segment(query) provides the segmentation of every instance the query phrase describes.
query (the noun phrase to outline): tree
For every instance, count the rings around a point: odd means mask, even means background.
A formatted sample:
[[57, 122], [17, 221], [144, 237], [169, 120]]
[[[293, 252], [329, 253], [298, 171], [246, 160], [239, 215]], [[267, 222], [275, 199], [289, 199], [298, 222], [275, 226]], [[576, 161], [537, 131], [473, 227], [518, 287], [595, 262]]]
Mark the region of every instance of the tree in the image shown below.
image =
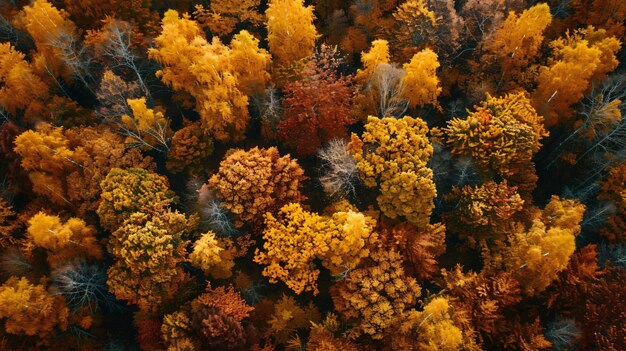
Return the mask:
[[346, 278], [332, 287], [331, 294], [335, 308], [340, 314], [350, 321], [354, 321], [354, 326], [348, 332], [352, 336], [368, 335], [375, 340], [382, 339], [386, 331], [397, 322], [402, 320], [407, 312], [412, 308], [421, 293], [421, 288], [414, 279], [405, 275], [402, 266], [402, 257], [395, 251], [378, 250], [370, 254], [370, 263], [364, 266], [351, 271]]
[[440, 93], [442, 89], [439, 85], [439, 80], [436, 74], [436, 69], [440, 66], [437, 54], [428, 47], [414, 55], [410, 62], [403, 66], [406, 71], [402, 84], [406, 87], [403, 92], [408, 101], [411, 108], [428, 104], [438, 107], [437, 97]]
[[47, 84], [35, 73], [32, 65], [27, 62], [24, 55], [18, 51], [9, 43], [0, 43], [0, 105], [5, 111], [14, 115], [20, 110], [40, 111], [45, 108], [43, 105], [49, 96]]
[[266, 214], [265, 223], [266, 228], [263, 233], [264, 240], [263, 251], [256, 250], [254, 261], [266, 266], [263, 271], [263, 275], [269, 277], [272, 284], [280, 280], [286, 283], [288, 287], [298, 294], [304, 291], [312, 291], [314, 295], [318, 295], [317, 280], [320, 271], [315, 268], [314, 260], [320, 259], [323, 266], [330, 270], [331, 274], [341, 277], [357, 266], [361, 260], [367, 257], [370, 253], [369, 248], [378, 237], [371, 231], [376, 222], [362, 214], [350, 211], [335, 213], [329, 218], [305, 211], [299, 204], [294, 203], [283, 206], [276, 218], [270, 213]]
[[227, 0], [216, 0], [211, 2], [207, 9], [202, 5], [195, 5], [194, 17], [200, 25], [207, 28], [217, 35], [222, 36], [226, 36], [230, 34], [234, 31], [237, 24], [242, 23], [246, 23], [256, 27], [262, 24], [264, 20], [263, 14], [257, 11], [260, 5], [261, 0], [247, 0], [235, 2]]
[[137, 82], [127, 82], [110, 70], [106, 70], [103, 74], [98, 91], [96, 93], [96, 97], [100, 105], [96, 113], [104, 122], [115, 126], [120, 123], [120, 116], [124, 115], [131, 114], [131, 109], [127, 101], [130, 99], [137, 99], [142, 96], [141, 88]]
[[205, 166], [210, 156], [213, 154], [214, 148], [213, 140], [203, 132], [200, 122], [191, 122], [185, 121], [186, 125], [174, 133], [171, 139], [171, 145], [168, 151], [167, 157], [166, 168], [171, 172], [176, 173], [185, 172], [193, 174], [201, 172]]
[[447, 350], [451, 351], [463, 349], [463, 334], [461, 329], [455, 325], [454, 321], [451, 316], [451, 307], [447, 298], [443, 297], [436, 297], [424, 306], [424, 311], [418, 312], [413, 310], [408, 313], [405, 321], [401, 322], [400, 329], [406, 333], [411, 331], [417, 335], [416, 345], [410, 350], [430, 351]]
[[169, 126], [169, 119], [164, 116], [163, 112], [151, 109], [146, 106], [146, 98], [128, 99], [127, 102], [133, 115], [128, 114], [121, 116], [119, 125], [122, 131], [121, 133], [126, 136], [125, 143], [132, 145], [138, 145], [139, 148], [149, 150], [153, 149], [158, 150], [165, 150], [169, 149], [169, 142], [172, 132]]
[[239, 149], [232, 151], [220, 164], [219, 171], [210, 178], [208, 184], [210, 188], [214, 189], [217, 197], [222, 200], [221, 205], [234, 214], [237, 219], [235, 226], [240, 229], [244, 224], [248, 224], [253, 228], [258, 228], [263, 220], [263, 215], [267, 212], [275, 213], [284, 205], [290, 203], [299, 203], [307, 198], [300, 193], [302, 182], [306, 179], [304, 172], [295, 159], [291, 159], [289, 155], [281, 156], [276, 148], [260, 149], [256, 147], [246, 151]]
[[57, 327], [61, 330], [66, 330], [68, 326], [69, 311], [65, 305], [64, 300], [61, 296], [55, 296], [49, 293], [43, 285], [35, 284], [30, 283], [26, 278], [11, 277], [0, 286], [0, 319], [5, 320], [4, 325], [4, 329], [7, 333], [17, 335], [37, 336], [42, 339], [44, 339], [54, 334]]
[[401, 119], [389, 118], [379, 118], [370, 116], [361, 139], [354, 133], [348, 146], [350, 153], [355, 157], [361, 180], [369, 187], [378, 187], [380, 191], [377, 201], [382, 213], [391, 218], [404, 217], [410, 222], [419, 226], [423, 226], [429, 223], [436, 191], [432, 178], [432, 171], [426, 166], [432, 154], [433, 149], [427, 136], [428, 128], [425, 122], [418, 118], [406, 117]]
[[202, 234], [200, 238], [194, 242], [192, 251], [189, 256], [190, 262], [195, 266], [203, 270], [205, 274], [210, 275], [216, 278], [228, 278], [231, 274], [231, 269], [234, 264], [232, 258], [226, 257], [228, 254], [216, 237], [215, 233], [209, 231], [209, 232]]
[[503, 70], [503, 74], [512, 75], [519, 74], [519, 70], [525, 68], [534, 61], [538, 54], [544, 38], [543, 33], [550, 24], [552, 19], [549, 6], [546, 3], [538, 4], [524, 11], [519, 15], [512, 11], [491, 39], [485, 43], [485, 50], [496, 56]]
[[284, 66], [291, 64], [308, 57], [312, 55], [318, 35], [313, 22], [315, 18], [312, 6], [304, 6], [304, 0], [270, 0], [266, 12], [268, 36], [267, 38], [270, 50], [275, 60], [276, 64]]
[[58, 76], [62, 77], [65, 81], [70, 82], [74, 72], [68, 62], [64, 62], [62, 48], [57, 44], [64, 43], [70, 43], [77, 39], [77, 29], [74, 23], [69, 19], [69, 15], [66, 11], [57, 9], [46, 0], [36, 0], [29, 6], [25, 6], [20, 14], [15, 21], [17, 28], [24, 30], [33, 38], [37, 49], [37, 53], [44, 61], [40, 63], [44, 67], [37, 67], [43, 72], [47, 71], [53, 78]]
[[326, 142], [334, 138], [345, 138], [348, 134], [347, 127], [357, 121], [351, 116], [352, 88], [353, 77], [349, 75], [344, 75], [338, 72], [341, 59], [337, 57], [336, 49], [323, 45], [307, 65], [303, 72], [303, 79], [286, 84], [283, 90], [285, 94], [283, 101], [284, 111], [284, 117], [277, 126], [278, 136], [280, 140], [295, 148], [300, 155], [305, 156], [313, 154]]
[[404, 269], [407, 274], [421, 280], [429, 279], [439, 272], [437, 257], [441, 255], [446, 251], [445, 236], [446, 226], [440, 223], [432, 224], [427, 224], [425, 228], [419, 228], [409, 222], [404, 222], [394, 226], [386, 225], [381, 232], [381, 241], [394, 250], [400, 253], [404, 258]]
[[349, 153], [346, 141], [341, 139], [332, 139], [324, 148], [318, 151], [318, 157], [322, 163], [322, 172], [319, 179], [326, 194], [330, 197], [338, 196], [343, 197], [351, 195], [356, 195], [356, 185], [358, 182], [358, 172], [356, 162], [353, 156]]
[[259, 41], [246, 30], [243, 30], [234, 36], [230, 44], [231, 51], [230, 54], [230, 60], [234, 70], [234, 74], [238, 81], [239, 87], [244, 94], [250, 96], [262, 93], [271, 81], [271, 77], [267, 70], [270, 68], [272, 57], [265, 49], [259, 47]]
[[187, 242], [182, 239], [188, 225], [186, 216], [179, 213], [166, 210], [152, 214], [139, 212], [129, 213], [127, 218], [113, 233], [108, 247], [109, 251], [116, 259], [108, 271], [108, 286], [117, 299], [126, 300], [132, 304], [137, 304], [141, 311], [154, 312], [160, 310], [162, 304], [172, 299], [178, 291], [189, 278], [181, 266], [182, 262], [186, 261], [186, 250]]
[[27, 171], [35, 193], [46, 197], [55, 204], [66, 207], [75, 207], [76, 211], [81, 214], [86, 211], [93, 211], [98, 207], [100, 194], [100, 182], [112, 168], [119, 167], [142, 166], [148, 168], [152, 167], [150, 158], [144, 158], [138, 150], [127, 150], [124, 146], [121, 137], [104, 128], [87, 127], [63, 129], [41, 124], [37, 130], [29, 130], [19, 135], [15, 140], [15, 150], [22, 158], [21, 165]]
[[77, 0], [63, 0], [64, 7], [81, 28], [89, 27], [95, 27], [102, 22], [110, 18], [114, 18], [132, 23], [142, 29], [146, 34], [155, 35], [158, 31], [158, 23], [159, 17], [158, 12], [151, 10], [151, 5], [159, 2], [150, 1], [146, 2], [142, 0], [113, 0], [105, 2]]
[[287, 348], [292, 341], [288, 338], [301, 329], [307, 328], [313, 323], [318, 322], [320, 318], [320, 314], [314, 304], [310, 302], [307, 306], [302, 306], [291, 296], [283, 294], [273, 307], [273, 312], [270, 317], [268, 322], [269, 326], [268, 334], [272, 336], [274, 341], [279, 344], [283, 344], [287, 343]]
[[510, 234], [508, 239], [509, 243], [503, 253], [504, 264], [506, 269], [511, 272], [514, 278], [519, 281], [523, 291], [530, 296], [534, 296], [543, 291], [554, 280], [558, 277], [558, 273], [565, 269], [569, 260], [575, 249], [575, 238], [580, 232], [580, 224], [586, 207], [575, 200], [562, 200], [554, 195], [543, 211], [533, 218], [531, 226], [525, 229], [523, 225], [516, 226], [515, 231]]
[[39, 212], [28, 220], [29, 225], [27, 230], [30, 238], [35, 246], [46, 249], [48, 254], [48, 262], [51, 267], [58, 267], [63, 264], [79, 258], [88, 259], [102, 259], [102, 250], [95, 236], [96, 232], [95, 228], [87, 225], [84, 221], [78, 218], [70, 218], [63, 224], [58, 216], [48, 215], [43, 212]]
[[615, 213], [609, 217], [605, 227], [599, 232], [612, 242], [622, 242], [626, 241], [626, 236], [624, 230], [626, 226], [626, 163], [611, 169], [607, 178], [602, 184], [602, 189], [598, 197], [599, 200], [612, 201], [616, 208]]
[[356, 81], [362, 84], [371, 78], [379, 64], [390, 64], [389, 43], [385, 40], [374, 40], [369, 51], [361, 53], [361, 60], [363, 69], [357, 69]]
[[[197, 23], [184, 14], [181, 19], [176, 11], [168, 10], [163, 17], [161, 34], [155, 38], [156, 47], [149, 49], [149, 57], [159, 62], [163, 67], [156, 75], [167, 85], [178, 91], [186, 92], [195, 99], [196, 111], [200, 114], [203, 128], [216, 139], [222, 141], [237, 141], [242, 139], [249, 120], [248, 105], [248, 98], [242, 91], [239, 81], [248, 82], [253, 79], [246, 74], [259, 74], [257, 70], [245, 71], [249, 67], [235, 66], [232, 59], [232, 51], [216, 38], [210, 43], [206, 41]], [[236, 42], [235, 58], [248, 55]]]
[[153, 73], [144, 61], [147, 57], [143, 46], [147, 45], [146, 40], [141, 32], [134, 26], [130, 23], [125, 21], [111, 18], [104, 19], [104, 24], [98, 31], [89, 31], [86, 36], [85, 41], [87, 47], [91, 48], [97, 58], [101, 60], [108, 69], [105, 73], [103, 81], [107, 78], [106, 73], [109, 70], [118, 70], [129, 71], [136, 81], [144, 96], [151, 99], [151, 95], [148, 85], [148, 80], [147, 73]]
[[489, 176], [493, 174], [506, 178], [509, 183], [518, 187], [523, 198], [528, 197], [530, 192], [534, 189], [537, 177], [534, 173], [532, 158], [541, 146], [541, 140], [548, 135], [543, 124], [543, 117], [537, 114], [524, 92], [509, 94], [499, 98], [488, 95], [480, 106], [475, 106], [475, 111], [471, 111], [466, 119], [453, 118], [444, 130], [447, 137], [447, 144], [452, 147], [451, 154], [460, 156], [471, 157], [478, 167]]
[[440, 19], [429, 7], [425, 0], [411, 0], [405, 2], [396, 8], [393, 14], [394, 23], [394, 27], [385, 34], [392, 45], [391, 46], [395, 51], [394, 57], [399, 61], [407, 61], [418, 51], [422, 49], [429, 43], [435, 39]]
[[0, 198], [0, 248], [4, 249], [9, 247], [15, 244], [17, 238], [13, 237], [14, 233], [19, 227], [14, 218], [16, 214], [13, 210], [12, 206], [5, 201], [4, 199]]
[[165, 340], [172, 347], [176, 345], [184, 345], [188, 348], [195, 349], [203, 347], [210, 347], [211, 349], [228, 350], [253, 349], [248, 338], [250, 329], [244, 327], [245, 321], [254, 309], [246, 304], [239, 293], [234, 290], [232, 286], [212, 288], [209, 283], [204, 293], [186, 304], [178, 311], [164, 316], [161, 329]]
[[442, 269], [442, 287], [448, 296], [452, 309], [459, 312], [462, 328], [465, 333], [465, 343], [469, 344], [468, 339], [485, 347], [501, 347], [502, 335], [505, 331], [505, 321], [510, 318], [507, 312], [515, 309], [522, 300], [522, 293], [519, 282], [513, 278], [510, 272], [498, 272], [492, 275], [482, 273], [478, 274], [471, 271], [464, 273], [461, 266], [457, 265], [451, 270]]
[[573, 111], [570, 106], [582, 99], [585, 92], [594, 81], [612, 71], [618, 64], [615, 54], [621, 46], [620, 41], [614, 37], [608, 36], [605, 30], [595, 30], [592, 26], [584, 29], [579, 29], [572, 34], [555, 40], [550, 45], [554, 53], [549, 61], [549, 65], [541, 67], [537, 81], [537, 88], [532, 95], [533, 104], [537, 110], [545, 116], [547, 128], [561, 124], [572, 125], [572, 120]]
[[465, 186], [461, 188], [454, 187], [451, 193], [446, 195], [445, 199], [454, 205], [454, 210], [445, 215], [445, 220], [448, 228], [466, 239], [474, 246], [484, 240], [500, 240], [504, 238], [509, 229], [510, 221], [518, 217], [524, 206], [524, 201], [517, 192], [517, 187], [508, 185], [506, 180], [500, 183], [490, 181], [478, 186]]
[[101, 200], [97, 210], [101, 226], [108, 230], [114, 231], [136, 212], [141, 211], [149, 212], [151, 208], [159, 209], [159, 205], [165, 207], [175, 200], [175, 194], [169, 190], [169, 183], [165, 177], [141, 168], [132, 168], [126, 169], [112, 168], [100, 184], [102, 191], [100, 196]]

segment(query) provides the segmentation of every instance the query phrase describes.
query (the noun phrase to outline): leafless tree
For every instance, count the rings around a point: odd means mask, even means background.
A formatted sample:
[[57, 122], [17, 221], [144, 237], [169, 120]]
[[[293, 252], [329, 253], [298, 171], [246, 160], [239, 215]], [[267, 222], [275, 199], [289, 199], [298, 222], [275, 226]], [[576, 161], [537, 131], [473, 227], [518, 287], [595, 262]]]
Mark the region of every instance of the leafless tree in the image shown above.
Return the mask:
[[91, 86], [95, 80], [91, 74], [91, 68], [93, 63], [93, 59], [83, 43], [76, 33], [62, 33], [59, 35], [49, 37], [48, 44], [52, 47], [58, 49], [58, 54], [63, 62], [69, 69], [74, 77], [81, 81], [84, 86], [93, 94], [96, 95]]
[[377, 102], [377, 112], [380, 117], [394, 116], [399, 117], [403, 115], [408, 109], [408, 100], [403, 97], [405, 88], [403, 81], [406, 72], [402, 69], [390, 64], [379, 64], [376, 68], [371, 77], [365, 86], [364, 93], [368, 95], [373, 101]]
[[106, 27], [108, 31], [105, 37], [107, 38], [102, 47], [102, 54], [111, 61], [112, 65], [108, 68], [113, 69], [122, 67], [131, 71], [134, 75], [145, 96], [151, 101], [151, 94], [146, 82], [145, 71], [140, 63], [141, 59], [133, 47], [133, 28], [131, 24], [127, 22], [119, 20], [115, 20]]
[[328, 196], [333, 197], [337, 196], [342, 197], [355, 194], [355, 184], [359, 181], [356, 161], [352, 155], [348, 152], [346, 141], [341, 139], [332, 139], [325, 147], [318, 152], [318, 156], [322, 163], [322, 173], [320, 181], [325, 192]]

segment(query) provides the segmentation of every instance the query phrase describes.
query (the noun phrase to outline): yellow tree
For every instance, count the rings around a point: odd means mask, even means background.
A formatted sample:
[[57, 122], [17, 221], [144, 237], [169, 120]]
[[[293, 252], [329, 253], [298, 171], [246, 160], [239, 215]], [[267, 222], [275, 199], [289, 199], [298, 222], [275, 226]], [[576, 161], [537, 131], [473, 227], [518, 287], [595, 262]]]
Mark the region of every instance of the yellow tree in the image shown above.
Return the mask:
[[570, 106], [581, 100], [593, 81], [602, 77], [616, 67], [619, 63], [615, 55], [622, 45], [618, 38], [607, 36], [605, 30], [596, 30], [592, 27], [575, 31], [572, 35], [568, 34], [564, 37], [553, 41], [551, 45], [553, 53], [548, 66], [542, 66], [537, 79], [537, 88], [533, 93], [533, 105], [546, 119], [546, 126], [551, 127], [561, 123], [572, 124], [573, 111]]
[[[164, 67], [156, 73], [165, 84], [177, 91], [185, 92], [195, 99], [196, 110], [201, 116], [203, 128], [216, 139], [222, 141], [236, 141], [242, 139], [249, 121], [248, 98], [240, 89], [238, 76], [244, 81], [251, 78], [246, 74], [246, 66], [234, 67], [231, 57], [231, 50], [216, 38], [210, 43], [204, 38], [203, 33], [197, 23], [189, 18], [186, 14], [181, 18], [175, 10], [169, 10], [164, 15], [161, 34], [155, 38], [156, 48], [149, 49], [149, 57], [156, 60]], [[245, 54], [239, 45], [237, 53], [240, 57]], [[259, 71], [255, 70], [249, 73], [257, 75]], [[240, 43], [243, 37], [238, 37]]]
[[[415, 344], [410, 346], [409, 350], [424, 351], [448, 351], [463, 350], [464, 335], [461, 329], [456, 325], [452, 317], [452, 307], [446, 297], [435, 297], [425, 306], [423, 311], [419, 312], [414, 310], [408, 312], [406, 317], [400, 324], [399, 331], [404, 334], [416, 337]], [[395, 348], [398, 350], [405, 350], [405, 348]]]
[[348, 147], [349, 151], [356, 159], [360, 177], [368, 187], [379, 187], [380, 193], [377, 199], [378, 204], [382, 212], [390, 218], [404, 217], [409, 221], [420, 226], [428, 225], [434, 205], [433, 201], [436, 196], [436, 192], [432, 170], [426, 166], [433, 153], [433, 148], [427, 136], [428, 128], [425, 122], [418, 118], [406, 117], [399, 119], [388, 117], [380, 119], [376, 117], [370, 116], [365, 127], [365, 131], [360, 138], [354, 133]]
[[389, 46], [387, 40], [374, 40], [369, 51], [361, 53], [361, 60], [363, 69], [358, 69], [355, 77], [356, 81], [362, 84], [372, 77], [376, 68], [380, 64], [388, 64], [390, 61]]
[[95, 236], [96, 231], [94, 227], [88, 225], [82, 220], [78, 218], [70, 218], [63, 224], [59, 217], [39, 212], [30, 219], [27, 231], [34, 245], [48, 250], [48, 261], [51, 266], [58, 266], [73, 259], [82, 258], [100, 259], [102, 256], [102, 251]]
[[9, 334], [18, 335], [37, 336], [43, 339], [57, 332], [57, 328], [63, 331], [67, 329], [68, 325], [69, 312], [64, 300], [61, 296], [50, 294], [43, 285], [35, 284], [30, 283], [26, 278], [11, 277], [0, 286], [0, 319], [4, 320], [4, 331]]
[[411, 108], [428, 104], [438, 106], [437, 98], [442, 89], [439, 84], [439, 80], [436, 74], [436, 70], [440, 66], [437, 54], [428, 47], [414, 55], [410, 62], [403, 66], [406, 71], [406, 75], [403, 79], [404, 89], [404, 94], [408, 100]]
[[259, 41], [247, 31], [243, 30], [234, 36], [230, 44], [231, 51], [230, 56], [230, 60], [241, 91], [245, 94], [249, 96], [263, 92], [266, 86], [270, 83], [271, 79], [268, 70], [271, 64], [271, 56], [265, 49], [259, 48]]
[[121, 116], [121, 122], [120, 126], [124, 135], [126, 135], [126, 143], [132, 145], [136, 145], [140, 148], [146, 150], [155, 149], [159, 150], [168, 149], [168, 142], [171, 136], [172, 132], [169, 126], [169, 121], [161, 111], [151, 109], [146, 106], [146, 98], [128, 99], [127, 102], [132, 112], [132, 116], [128, 114]]
[[30, 5], [24, 7], [16, 19], [16, 26], [21, 29], [25, 30], [32, 37], [37, 49], [37, 54], [43, 58], [44, 62], [38, 61], [44, 66], [39, 68], [43, 71], [47, 70], [56, 76], [61, 76], [67, 81], [71, 81], [72, 71], [70, 67], [62, 60], [63, 55], [58, 43], [67, 42], [76, 38], [77, 34], [77, 29], [74, 23], [68, 18], [69, 14], [63, 10], [59, 10], [46, 0], [36, 0]]
[[[532, 296], [542, 292], [551, 282], [557, 278], [559, 272], [566, 268], [570, 257], [575, 251], [575, 238], [581, 231], [580, 224], [586, 207], [575, 200], [562, 200], [554, 195], [549, 204], [535, 215], [529, 228], [525, 228], [520, 222], [509, 236], [507, 245], [502, 254], [505, 268], [512, 273], [513, 277], [518, 280], [523, 291]], [[486, 266], [491, 266], [491, 262], [487, 262]]]
[[444, 130], [447, 137], [447, 142], [452, 148], [453, 154], [472, 158], [487, 177], [495, 174], [506, 179], [512, 184], [517, 186], [523, 196], [528, 196], [534, 188], [537, 177], [534, 173], [534, 166], [532, 162], [533, 155], [538, 152], [541, 145], [541, 140], [548, 135], [543, 124], [543, 119], [535, 110], [523, 91], [516, 94], [508, 94], [502, 97], [493, 97], [489, 95], [480, 105], [475, 107], [476, 111], [471, 111], [466, 119], [453, 118]]
[[195, 266], [203, 270], [207, 274], [217, 279], [230, 277], [232, 273], [231, 269], [234, 264], [231, 257], [229, 257], [228, 252], [216, 237], [214, 232], [209, 231], [209, 232], [202, 234], [200, 238], [193, 244], [193, 250], [189, 255], [190, 262]]
[[263, 234], [265, 241], [262, 251], [256, 250], [254, 261], [265, 266], [262, 274], [270, 278], [270, 282], [275, 283], [280, 280], [299, 295], [304, 291], [312, 291], [315, 296], [318, 292], [317, 281], [320, 272], [315, 266], [314, 261], [319, 259], [324, 267], [330, 270], [331, 274], [341, 277], [351, 270], [357, 267], [361, 260], [369, 256], [371, 247], [377, 239], [377, 235], [372, 231], [375, 224], [374, 220], [360, 213], [349, 210], [345, 212], [336, 212], [330, 218], [306, 211], [297, 202], [283, 206], [276, 217], [268, 212], [265, 217], [266, 228]]
[[26, 61], [24, 55], [18, 51], [8, 43], [0, 43], [0, 106], [6, 111], [14, 115], [19, 110], [41, 110], [45, 102], [49, 95], [48, 91], [48, 87], [40, 77], [36, 75], [31, 64]]
[[315, 26], [313, 22], [315, 18], [312, 6], [304, 6], [304, 0], [271, 0], [266, 11], [269, 49], [278, 65], [286, 66], [308, 57], [312, 55], [318, 35]]
[[519, 14], [511, 11], [501, 28], [496, 31], [492, 39], [485, 44], [485, 49], [497, 57], [505, 74], [511, 75], [524, 68], [536, 58], [539, 53], [540, 48], [544, 38], [543, 33], [550, 23], [552, 19], [549, 6], [544, 3], [533, 6]]

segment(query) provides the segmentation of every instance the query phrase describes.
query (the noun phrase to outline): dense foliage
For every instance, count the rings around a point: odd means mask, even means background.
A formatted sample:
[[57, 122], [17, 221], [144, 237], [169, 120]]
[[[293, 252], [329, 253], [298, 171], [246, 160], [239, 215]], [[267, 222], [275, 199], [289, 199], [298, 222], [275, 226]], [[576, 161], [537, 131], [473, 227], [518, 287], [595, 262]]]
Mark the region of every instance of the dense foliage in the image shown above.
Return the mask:
[[626, 48], [626, 0], [100, 0], [0, 0], [0, 350], [168, 350], [335, 351], [626, 350]]

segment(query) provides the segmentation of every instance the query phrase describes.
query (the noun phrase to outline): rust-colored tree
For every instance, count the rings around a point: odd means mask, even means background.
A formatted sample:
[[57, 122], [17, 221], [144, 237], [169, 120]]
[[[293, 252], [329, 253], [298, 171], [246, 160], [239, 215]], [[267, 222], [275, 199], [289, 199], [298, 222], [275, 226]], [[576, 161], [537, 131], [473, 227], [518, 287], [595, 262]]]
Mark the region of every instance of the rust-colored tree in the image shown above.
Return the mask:
[[284, 112], [284, 118], [277, 126], [279, 139], [296, 149], [299, 154], [305, 156], [313, 154], [326, 142], [334, 138], [346, 138], [348, 134], [347, 127], [356, 121], [351, 114], [352, 86], [353, 76], [339, 73], [339, 65], [342, 63], [335, 48], [322, 45], [309, 62], [304, 70], [302, 79], [288, 84], [284, 87], [285, 96], [283, 100]]
[[240, 228], [247, 224], [255, 228], [259, 228], [263, 221], [263, 215], [267, 212], [275, 213], [284, 205], [290, 203], [299, 203], [307, 198], [301, 193], [302, 182], [306, 179], [304, 172], [295, 159], [292, 159], [289, 155], [281, 156], [275, 146], [268, 149], [254, 148], [246, 151], [239, 149], [233, 151], [221, 162], [219, 171], [211, 177], [208, 183], [209, 187], [215, 190], [216, 196], [222, 201], [221, 205], [234, 214], [237, 219], [235, 225]]

